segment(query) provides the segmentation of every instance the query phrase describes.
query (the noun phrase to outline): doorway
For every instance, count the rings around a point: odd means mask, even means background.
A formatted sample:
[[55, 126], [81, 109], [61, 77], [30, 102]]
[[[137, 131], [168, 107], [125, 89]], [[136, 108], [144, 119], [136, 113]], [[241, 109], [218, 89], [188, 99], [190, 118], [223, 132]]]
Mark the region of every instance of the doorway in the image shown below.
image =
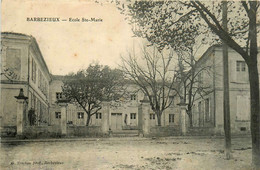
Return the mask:
[[117, 131], [122, 130], [122, 113], [111, 113], [111, 130], [113, 131]]

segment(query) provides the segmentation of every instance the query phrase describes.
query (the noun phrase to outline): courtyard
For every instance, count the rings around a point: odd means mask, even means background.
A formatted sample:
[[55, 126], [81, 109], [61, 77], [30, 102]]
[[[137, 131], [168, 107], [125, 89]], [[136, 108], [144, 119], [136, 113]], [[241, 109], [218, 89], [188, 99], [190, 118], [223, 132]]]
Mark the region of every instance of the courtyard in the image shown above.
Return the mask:
[[67, 138], [61, 139], [14, 140], [6, 140], [2, 139], [1, 144], [1, 152], [0, 156], [1, 164], [1, 169], [91, 169], [110, 169], [114, 170], [119, 169], [180, 169], [220, 169], [224, 170], [237, 169], [251, 169], [251, 141], [249, 137], [237, 138], [232, 139], [232, 154], [233, 158], [230, 160], [225, 160], [224, 153], [224, 139], [219, 137], [185, 137], [150, 138], [128, 137], [115, 137], [111, 138], [83, 138], [71, 139]]

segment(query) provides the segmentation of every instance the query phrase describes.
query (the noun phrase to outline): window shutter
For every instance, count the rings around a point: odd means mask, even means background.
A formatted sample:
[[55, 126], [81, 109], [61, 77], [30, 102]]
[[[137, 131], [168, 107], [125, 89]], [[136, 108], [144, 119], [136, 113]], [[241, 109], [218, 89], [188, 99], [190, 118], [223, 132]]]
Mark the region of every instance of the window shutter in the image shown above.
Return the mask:
[[248, 110], [250, 110], [250, 106], [249, 101], [250, 101], [248, 97], [244, 96], [237, 96], [237, 108], [236, 119], [239, 120], [249, 120], [250, 111]]
[[248, 112], [247, 119], [248, 120], [250, 120], [251, 114], [251, 107], [250, 100], [250, 96], [248, 96], [247, 99], [247, 112], [248, 110], [247, 114]]
[[237, 107], [236, 116], [236, 120], [241, 120], [241, 112], [240, 108], [241, 100], [241, 96], [237, 96]]
[[229, 67], [230, 77], [229, 75], [230, 82], [237, 82], [237, 77], [236, 64], [236, 60], [231, 60], [228, 62], [230, 62]]

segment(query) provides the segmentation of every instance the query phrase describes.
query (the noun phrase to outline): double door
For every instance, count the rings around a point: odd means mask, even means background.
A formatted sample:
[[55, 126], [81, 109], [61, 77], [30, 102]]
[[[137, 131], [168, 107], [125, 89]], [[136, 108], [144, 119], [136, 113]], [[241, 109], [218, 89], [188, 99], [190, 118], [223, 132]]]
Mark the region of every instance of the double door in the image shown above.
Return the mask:
[[122, 113], [111, 113], [111, 130], [114, 131], [122, 130], [122, 120], [123, 122], [122, 117]]

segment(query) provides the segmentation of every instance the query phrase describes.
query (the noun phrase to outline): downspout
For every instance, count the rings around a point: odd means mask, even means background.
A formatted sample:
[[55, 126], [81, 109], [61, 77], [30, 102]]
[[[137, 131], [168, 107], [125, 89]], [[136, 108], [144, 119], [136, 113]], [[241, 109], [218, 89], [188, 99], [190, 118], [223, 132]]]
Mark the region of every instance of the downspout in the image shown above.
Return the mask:
[[[29, 96], [29, 88], [30, 74], [30, 55], [29, 54], [30, 50], [29, 50], [31, 45], [31, 41], [28, 49], [28, 72], [27, 85], [27, 96], [30, 101]], [[29, 104], [29, 101], [28, 102]], [[31, 102], [31, 104], [32, 104], [32, 103]]]
[[213, 91], [214, 105], [214, 127], [216, 127], [216, 83], [215, 85], [216, 79], [216, 67], [215, 63], [216, 65], [215, 60], [215, 50], [213, 50], [213, 73], [214, 71], [213, 76], [213, 86], [214, 90]]
[[29, 96], [29, 87], [30, 73], [30, 57], [29, 53], [30, 49], [29, 51], [30, 45], [29, 43], [29, 46], [27, 50], [28, 54], [27, 53], [28, 59], [28, 69], [27, 84], [27, 95], [28, 99], [26, 114], [25, 112], [26, 118], [25, 117], [26, 124], [29, 122], [28, 117], [28, 110], [31, 108], [27, 108], [29, 107], [29, 102], [32, 106], [32, 103], [30, 103], [31, 98]]

